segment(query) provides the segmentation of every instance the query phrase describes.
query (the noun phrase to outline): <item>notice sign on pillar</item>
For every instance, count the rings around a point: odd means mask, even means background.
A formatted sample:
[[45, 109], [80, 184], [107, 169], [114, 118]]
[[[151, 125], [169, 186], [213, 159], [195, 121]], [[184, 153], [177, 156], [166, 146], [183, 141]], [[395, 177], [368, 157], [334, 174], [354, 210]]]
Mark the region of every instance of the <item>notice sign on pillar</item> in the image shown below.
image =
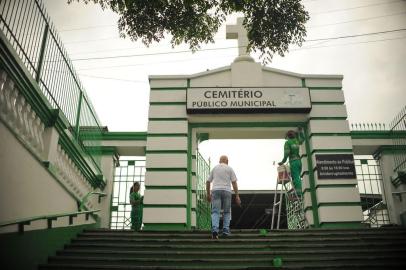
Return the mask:
[[202, 113], [265, 113], [269, 112], [306, 113], [311, 110], [311, 104], [309, 90], [308, 88], [256, 88], [220, 88], [187, 88], [187, 113], [193, 114]]
[[356, 173], [354, 161], [354, 158], [352, 154], [315, 154], [318, 179], [356, 179]]

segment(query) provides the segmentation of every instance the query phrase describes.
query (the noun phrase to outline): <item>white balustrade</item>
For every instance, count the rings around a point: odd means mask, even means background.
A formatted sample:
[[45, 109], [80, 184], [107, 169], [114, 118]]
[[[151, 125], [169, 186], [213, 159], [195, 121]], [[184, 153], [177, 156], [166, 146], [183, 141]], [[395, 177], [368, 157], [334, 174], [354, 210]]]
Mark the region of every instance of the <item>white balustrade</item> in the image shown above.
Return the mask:
[[13, 130], [16, 135], [21, 138], [28, 147], [39, 157], [44, 149], [44, 142], [43, 137], [45, 128], [44, 124], [20, 92], [14, 83], [4, 70], [0, 70], [0, 119]]
[[[92, 188], [88, 181], [85, 179], [77, 167], [58, 143], [55, 167], [57, 170], [58, 176], [65, 182], [63, 183], [80, 201], [88, 192], [92, 191]], [[89, 209], [93, 209], [94, 205], [93, 202], [94, 198], [89, 198], [86, 205]]]
[[[44, 150], [44, 136], [45, 126], [31, 106], [20, 92], [6, 72], [0, 69], [0, 118], [25, 144], [39, 158]], [[93, 189], [89, 182], [85, 178], [73, 161], [62, 148], [59, 144], [56, 150], [56, 158], [52, 162], [56, 169], [57, 177], [62, 181], [64, 186], [80, 200]], [[92, 210], [96, 202], [97, 196], [89, 198], [85, 206]]]

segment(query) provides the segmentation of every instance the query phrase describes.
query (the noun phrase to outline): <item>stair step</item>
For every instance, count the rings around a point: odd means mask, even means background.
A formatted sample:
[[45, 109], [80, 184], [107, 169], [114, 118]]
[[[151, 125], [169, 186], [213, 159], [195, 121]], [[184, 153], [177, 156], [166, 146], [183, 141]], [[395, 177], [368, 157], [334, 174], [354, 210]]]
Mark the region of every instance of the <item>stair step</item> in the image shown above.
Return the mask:
[[134, 245], [130, 244], [116, 243], [73, 243], [66, 245], [66, 248], [82, 248], [113, 249], [111, 248], [122, 250], [153, 250], [157, 249], [186, 250], [253, 250], [257, 251], [260, 250], [290, 250], [294, 247], [295, 250], [302, 249], [313, 249], [317, 250], [332, 249], [346, 249], [351, 248], [364, 249], [392, 247], [401, 248], [405, 246], [405, 242], [382, 241], [369, 243], [367, 244], [360, 242], [351, 242], [327, 244], [328, 243], [299, 243], [292, 246], [291, 244], [271, 244], [258, 243], [249, 245], [245, 244], [220, 243], [220, 241], [214, 241], [210, 244], [204, 245], [199, 245], [165, 244], [159, 243]]
[[[131, 231], [125, 232], [121, 231], [117, 232], [105, 232], [95, 231], [93, 232], [86, 232], [79, 234], [79, 237], [84, 236], [109, 236], [126, 237], [130, 236], [134, 237], [167, 238], [206, 238], [210, 237], [211, 233], [210, 232], [202, 233], [162, 233], [140, 232], [135, 232]], [[321, 232], [315, 231], [304, 232], [301, 229], [301, 232], [293, 233], [280, 232], [272, 231], [268, 233], [267, 237], [272, 237], [276, 238], [285, 237], [291, 237], [304, 236], [308, 237], [313, 236], [336, 236], [338, 237], [354, 235], [360, 236], [369, 235], [397, 235], [402, 236], [406, 238], [406, 231], [387, 231], [378, 233], [374, 231], [345, 232], [331, 232], [325, 231]], [[257, 230], [255, 233], [251, 232], [243, 233], [238, 233], [232, 232], [232, 237], [250, 238], [263, 237]]]
[[[48, 263], [40, 265], [39, 269], [142, 269], [179, 270], [194, 269], [241, 270], [284, 269], [289, 270], [300, 269], [307, 270], [344, 269], [348, 270], [363, 269], [406, 269], [406, 263], [404, 256], [406, 249], [406, 230], [401, 228], [360, 229], [342, 229], [277, 230], [269, 232], [266, 236], [261, 235], [259, 230], [233, 230], [230, 237], [212, 240], [209, 231], [158, 231], [146, 231], [136, 232], [128, 230], [112, 230], [100, 229], [86, 230], [81, 233], [54, 256], [49, 257]], [[272, 260], [277, 257], [281, 257], [283, 261], [283, 268], [272, 267]]]
[[[402, 227], [397, 227], [368, 228], [344, 229], [308, 229], [304, 231], [299, 229], [294, 230], [288, 230], [284, 229], [274, 230], [272, 232], [285, 234], [288, 235], [293, 235], [297, 233], [301, 234], [326, 233], [339, 233], [343, 234], [360, 233], [362, 234], [367, 233], [372, 233], [377, 234], [381, 233], [384, 234], [392, 232], [396, 232], [405, 234], [406, 230]], [[118, 233], [142, 234], [146, 233], [151, 234], [191, 234], [195, 235], [202, 234], [208, 234], [211, 232], [208, 230], [203, 230], [181, 231], [143, 231], [137, 232], [132, 230], [124, 229], [113, 229], [100, 228], [96, 229], [86, 229], [82, 232], [100, 232], [113, 234]], [[244, 229], [236, 230], [232, 229], [230, 233], [237, 234], [235, 233], [246, 234], [259, 234], [259, 229]]]
[[370, 256], [374, 254], [380, 255], [384, 254], [393, 255], [400, 255], [405, 254], [406, 247], [398, 249], [394, 248], [380, 249], [364, 249], [366, 250], [351, 249], [336, 251], [338, 250], [306, 250], [298, 251], [294, 250], [282, 251], [278, 250], [262, 251], [254, 251], [250, 250], [246, 251], [235, 250], [219, 251], [214, 252], [201, 250], [197, 251], [183, 250], [185, 251], [173, 250], [166, 250], [158, 249], [149, 251], [141, 250], [137, 251], [115, 250], [95, 250], [91, 249], [83, 250], [66, 250], [57, 252], [57, 256], [76, 256], [99, 257], [104, 257], [107, 255], [111, 257], [140, 258], [154, 258], [158, 257], [163, 258], [178, 258], [199, 259], [222, 258], [227, 258], [236, 256], [239, 258], [258, 258], [281, 257], [285, 258], [294, 257], [303, 257], [316, 259], [321, 256], [326, 255], [336, 255], [334, 256], [344, 258], [352, 254], [356, 254], [360, 256]]
[[[83, 269], [89, 269], [100, 270], [109, 269], [132, 270], [180, 270], [203, 269], [213, 269], [211, 265], [187, 266], [170, 266], [166, 267], [160, 266], [147, 266], [125, 265], [114, 265], [96, 264], [92, 265], [72, 264], [68, 264], [57, 263], [53, 264], [43, 264], [39, 266], [39, 270], [52, 269], [62, 270]], [[215, 268], [218, 270], [273, 270], [271, 269], [284, 270], [292, 269], [294, 268], [278, 267], [279, 268], [273, 267], [243, 267], [225, 266]]]
[[[99, 264], [114, 265], [131, 265], [154, 266], [176, 266], [180, 265], [185, 266], [194, 267], [198, 265], [201, 266], [208, 264], [214, 268], [225, 266], [241, 267], [259, 266], [268, 267], [272, 266], [272, 259], [275, 257], [263, 258], [245, 258], [207, 259], [194, 259], [176, 258], [172, 259], [164, 258], [130, 258], [122, 257], [118, 258], [106, 257], [93, 257], [71, 256], [55, 256], [49, 258], [49, 264], [57, 263], [72, 264], [79, 263], [83, 265]], [[376, 262], [382, 262], [399, 261], [401, 264], [403, 258], [402, 254], [398, 254], [390, 255], [386, 254], [380, 255], [375, 254], [364, 256], [359, 256], [358, 254], [344, 257], [330, 256], [322, 256], [316, 259], [299, 257], [283, 258], [283, 264], [287, 267], [294, 265], [313, 266], [321, 266], [325, 264], [335, 265], [340, 265], [344, 262], [359, 265], [370, 265]]]
[[[241, 238], [232, 236], [225, 238], [221, 238], [215, 241], [223, 243], [243, 243], [245, 244], [262, 242], [265, 243], [272, 243], [287, 242], [291, 243], [312, 242], [333, 242], [360, 241], [367, 242], [384, 240], [385, 241], [406, 241], [406, 237], [400, 237], [397, 235], [367, 235], [362, 237], [358, 236], [350, 236], [332, 237], [328, 236], [318, 237], [308, 237], [304, 236], [285, 238], [274, 238], [271, 236], [265, 236], [253, 238]], [[168, 243], [201, 244], [213, 243], [214, 241], [208, 236], [204, 238], [154, 238], [130, 236], [126, 237], [102, 236], [97, 237], [89, 236], [82, 236], [72, 241], [73, 242], [109, 242], [132, 243], [136, 244], [139, 243]]]
[[[346, 264], [344, 263], [340, 265], [330, 265], [326, 264], [322, 266], [302, 266], [294, 267], [296, 266], [286, 267], [238, 267], [226, 266], [216, 269], [219, 270], [270, 270], [274, 269], [281, 270], [315, 270], [319, 269], [326, 270], [334, 270], [338, 269], [353, 270], [377, 270], [404, 269], [404, 265], [402, 264], [390, 262], [376, 262], [375, 264], [367, 265]], [[56, 269], [60, 270], [85, 269], [101, 270], [108, 269], [131, 270], [171, 270], [206, 269], [214, 269], [209, 265], [204, 265], [195, 267], [183, 266], [168, 267], [144, 266], [133, 266], [135, 265], [127, 266], [105, 265], [90, 265], [72, 264], [68, 265], [64, 264], [55, 264], [49, 265], [40, 265], [39, 269]]]

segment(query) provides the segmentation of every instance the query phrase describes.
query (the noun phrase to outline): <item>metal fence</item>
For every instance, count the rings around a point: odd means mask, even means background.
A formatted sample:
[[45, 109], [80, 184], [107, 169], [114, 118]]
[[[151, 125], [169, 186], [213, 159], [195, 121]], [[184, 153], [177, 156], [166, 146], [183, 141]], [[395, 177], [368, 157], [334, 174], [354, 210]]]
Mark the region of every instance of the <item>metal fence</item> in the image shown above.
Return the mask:
[[[131, 229], [131, 221], [130, 217], [131, 211], [131, 205], [129, 201], [129, 197], [130, 189], [134, 182], [139, 182], [141, 187], [139, 192], [143, 196], [145, 188], [145, 159], [141, 159], [137, 160], [119, 160], [119, 166], [115, 168], [113, 183], [113, 188], [111, 210], [111, 217], [110, 228], [115, 229]], [[211, 225], [211, 212], [210, 205], [207, 201], [206, 188], [206, 181], [210, 172], [210, 166], [198, 152], [197, 157], [197, 169], [196, 212], [196, 224], [198, 229], [210, 229]]]
[[196, 203], [196, 224], [198, 229], [211, 229], [211, 212], [210, 203], [208, 203], [207, 199], [206, 186], [206, 182], [209, 176], [210, 172], [210, 166], [208, 162], [203, 158], [199, 152], [197, 152], [197, 180]]
[[145, 159], [141, 160], [119, 160], [120, 165], [116, 167], [113, 182], [113, 190], [111, 204], [111, 214], [110, 229], [131, 229], [131, 205], [129, 199], [130, 189], [133, 185], [135, 181], [140, 183], [140, 194], [143, 195], [145, 188]]
[[388, 130], [388, 126], [384, 123], [352, 123], [351, 126], [351, 131], [386, 131]]
[[391, 135], [394, 147], [394, 153], [393, 151], [394, 161], [395, 165], [394, 172], [402, 172], [406, 174], [406, 105], [400, 112], [393, 120], [390, 125]]
[[367, 224], [371, 227], [378, 227], [390, 223], [388, 210], [387, 209], [385, 197], [385, 192], [382, 181], [383, 181], [380, 165], [378, 160], [373, 159], [372, 156], [356, 156], [354, 161], [355, 165], [358, 183], [358, 187], [360, 194], [362, 207], [364, 218], [364, 223]]
[[0, 28], [8, 41], [13, 48], [23, 64], [36, 82], [52, 108], [61, 110], [70, 125], [69, 129], [72, 134], [74, 139], [84, 148], [80, 135], [81, 127], [92, 128], [93, 132], [91, 134], [87, 134], [86, 139], [92, 142], [87, 142], [93, 149], [90, 153], [89, 159], [100, 174], [100, 142], [91, 139], [102, 133], [100, 122], [90, 101], [87, 96], [70, 60], [61, 40], [41, 0], [0, 0]]

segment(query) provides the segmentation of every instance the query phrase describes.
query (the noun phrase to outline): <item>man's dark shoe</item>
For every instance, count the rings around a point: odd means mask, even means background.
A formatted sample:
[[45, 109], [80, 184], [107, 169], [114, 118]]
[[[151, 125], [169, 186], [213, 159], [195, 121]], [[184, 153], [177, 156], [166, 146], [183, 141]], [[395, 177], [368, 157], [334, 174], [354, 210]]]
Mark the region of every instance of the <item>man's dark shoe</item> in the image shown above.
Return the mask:
[[218, 239], [218, 233], [216, 232], [212, 232], [212, 239]]
[[221, 237], [223, 238], [227, 238], [231, 236], [230, 235], [229, 233], [222, 233]]

